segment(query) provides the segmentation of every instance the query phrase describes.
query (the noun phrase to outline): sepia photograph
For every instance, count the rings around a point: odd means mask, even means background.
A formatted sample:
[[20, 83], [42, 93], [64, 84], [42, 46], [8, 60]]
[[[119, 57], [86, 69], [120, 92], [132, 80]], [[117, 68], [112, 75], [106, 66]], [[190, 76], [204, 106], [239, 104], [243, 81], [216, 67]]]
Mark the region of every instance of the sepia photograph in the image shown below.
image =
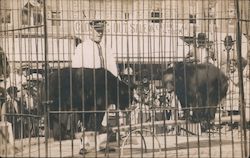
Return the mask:
[[250, 0], [245, 0], [0, 0], [0, 157], [102, 157], [157, 158], [161, 157], [170, 158], [250, 158]]

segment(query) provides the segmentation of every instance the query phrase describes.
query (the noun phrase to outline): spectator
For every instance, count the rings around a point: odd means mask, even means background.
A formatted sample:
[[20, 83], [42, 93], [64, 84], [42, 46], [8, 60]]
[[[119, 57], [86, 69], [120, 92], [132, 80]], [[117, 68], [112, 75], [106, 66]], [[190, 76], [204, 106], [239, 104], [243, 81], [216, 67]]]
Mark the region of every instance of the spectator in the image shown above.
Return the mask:
[[1, 80], [3, 78], [8, 78], [10, 73], [10, 65], [8, 61], [8, 59], [5, 52], [4, 51], [0, 46], [0, 76]]
[[[169, 120], [174, 120], [177, 113], [179, 116], [180, 117], [182, 117], [182, 112], [181, 105], [175, 94], [174, 89], [174, 76], [172, 75], [168, 75], [166, 76], [165, 77], [165, 82], [166, 86], [165, 84], [166, 90], [166, 99], [165, 97], [166, 101], [164, 102], [166, 102], [165, 106], [167, 107], [166, 114], [166, 118]], [[178, 119], [178, 115], [177, 118]]]
[[2, 120], [7, 121], [5, 118], [4, 114], [9, 113], [19, 113], [20, 111], [20, 109], [18, 105], [19, 99], [18, 101], [17, 93], [20, 91], [16, 88], [18, 87], [13, 87], [15, 86], [11, 87], [10, 87], [7, 89], [8, 99], [5, 103], [4, 102], [1, 111], [2, 109]]
[[13, 129], [15, 133], [14, 134], [15, 138], [20, 138], [20, 128], [21, 130], [20, 118], [18, 116], [12, 115], [8, 116], [4, 114], [19, 114], [20, 112], [20, 100], [18, 98], [17, 93], [20, 91], [17, 88], [17, 87], [12, 86], [7, 89], [8, 98], [6, 102], [4, 103], [3, 103], [1, 111], [1, 120], [3, 121], [7, 121], [11, 123], [12, 123], [12, 129]]
[[178, 114], [177, 118], [178, 120], [178, 117], [182, 117], [182, 110], [181, 105], [179, 101], [175, 95], [174, 91], [168, 91], [167, 93], [166, 100], [167, 98], [166, 103], [166, 105], [168, 109], [167, 111], [166, 109], [166, 118], [169, 120], [175, 120], [175, 115]]
[[123, 80], [128, 83], [132, 83], [133, 81], [133, 70], [130, 66], [126, 66], [125, 70], [124, 68], [122, 75], [123, 73]]
[[[27, 82], [26, 75], [25, 77], [21, 68], [19, 69], [15, 69], [12, 71], [11, 72], [9, 78], [6, 79], [6, 89], [10, 88], [8, 87], [13, 87], [13, 86], [17, 88], [19, 93], [21, 89], [22, 89], [22, 85], [26, 83]], [[17, 95], [21, 96], [19, 94]]]
[[2, 104], [5, 103], [6, 99], [6, 92], [5, 88], [0, 87], [0, 121], [1, 121], [3, 117], [1, 112], [2, 110]]

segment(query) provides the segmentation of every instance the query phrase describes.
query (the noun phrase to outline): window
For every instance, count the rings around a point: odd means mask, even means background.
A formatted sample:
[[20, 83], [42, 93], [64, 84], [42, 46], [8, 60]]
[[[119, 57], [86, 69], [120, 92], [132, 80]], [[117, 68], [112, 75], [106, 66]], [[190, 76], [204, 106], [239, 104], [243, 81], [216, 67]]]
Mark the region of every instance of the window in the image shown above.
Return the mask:
[[1, 10], [0, 16], [1, 14], [0, 18], [2, 23], [11, 23], [11, 10], [9, 9], [5, 9]]
[[26, 3], [23, 8], [21, 13], [22, 25], [41, 25], [42, 23], [42, 13], [40, 3], [39, 3], [35, 1], [30, 1]]
[[150, 21], [153, 23], [161, 23], [162, 21], [161, 17], [162, 19], [162, 14], [160, 10], [155, 10], [151, 12], [151, 18], [152, 18], [154, 19]]
[[11, 14], [10, 1], [4, 0], [0, 0], [0, 17], [1, 23], [11, 23]]
[[189, 17], [189, 23], [196, 24], [196, 15], [190, 14]]
[[22, 15], [21, 13], [22, 19], [22, 25], [30, 25], [30, 11], [29, 13], [28, 9], [24, 8], [22, 11]]
[[42, 23], [42, 16], [40, 12], [33, 12], [33, 24], [36, 25], [41, 25]]
[[[61, 18], [61, 12], [56, 11], [52, 11], [52, 26], [60, 26], [61, 25], [61, 21], [59, 20], [57, 20]], [[53, 19], [54, 19], [54, 20], [53, 21]]]

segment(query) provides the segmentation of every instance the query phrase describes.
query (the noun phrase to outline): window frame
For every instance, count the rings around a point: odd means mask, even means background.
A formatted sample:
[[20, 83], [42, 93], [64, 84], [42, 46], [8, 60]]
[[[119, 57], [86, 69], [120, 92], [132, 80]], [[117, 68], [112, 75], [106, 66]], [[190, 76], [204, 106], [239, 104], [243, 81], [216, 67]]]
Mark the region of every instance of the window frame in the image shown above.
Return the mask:
[[63, 25], [61, 24], [61, 20], [53, 20], [54, 18], [57, 19], [61, 19], [61, 11], [51, 11], [51, 19], [52, 17], [51, 24], [53, 26], [59, 26]]
[[11, 17], [12, 13], [11, 15], [11, 9], [1, 9], [1, 13], [2, 11], [0, 19], [2, 23], [9, 24], [11, 24], [11, 20], [12, 16]]
[[[21, 11], [21, 19], [22, 21], [21, 20], [22, 25], [31, 25], [31, 10], [25, 7], [23, 7]], [[23, 18], [27, 17], [26, 18], [26, 19]]]
[[43, 21], [43, 17], [41, 11], [35, 10], [34, 9], [32, 15], [33, 21], [33, 25], [41, 25]]
[[153, 9], [150, 13], [150, 22], [153, 23], [162, 23], [163, 20], [162, 19], [163, 15], [161, 10], [159, 9]]
[[197, 23], [196, 16], [197, 18], [196, 14], [189, 14], [189, 23], [192, 24], [197, 24]]
[[36, 6], [35, 7], [33, 6], [27, 6], [30, 4], [26, 4], [26, 6], [25, 4], [21, 10], [21, 24], [24, 25], [32, 26], [35, 25], [41, 25], [43, 22], [43, 16], [41, 8], [40, 8]]

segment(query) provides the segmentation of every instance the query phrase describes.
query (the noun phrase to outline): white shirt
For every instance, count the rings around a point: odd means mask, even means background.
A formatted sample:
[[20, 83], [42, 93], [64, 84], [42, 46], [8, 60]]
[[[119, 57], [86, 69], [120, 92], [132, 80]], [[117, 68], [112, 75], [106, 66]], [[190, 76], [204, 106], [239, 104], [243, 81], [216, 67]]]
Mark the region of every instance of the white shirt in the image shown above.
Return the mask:
[[[208, 54], [207, 50], [204, 48], [196, 48], [196, 60], [198, 60], [198, 62], [203, 63], [207, 63], [207, 62], [211, 63], [215, 63], [214, 62]], [[193, 48], [190, 50], [190, 54], [193, 56], [191, 57], [195, 59], [195, 50]]]
[[[75, 53], [72, 58], [72, 67], [75, 68], [82, 68], [80, 67], [89, 68], [99, 68], [101, 67], [101, 63], [100, 59], [98, 46], [97, 43], [89, 39], [85, 41], [77, 46], [75, 50]], [[101, 44], [103, 59], [104, 57], [104, 67], [116, 76], [118, 76], [118, 74], [116, 62], [111, 49], [106, 49], [105, 51], [105, 47], [102, 45]]]
[[181, 105], [177, 97], [174, 92], [174, 91], [170, 93], [167, 93], [167, 106], [172, 109], [172, 114], [171, 119], [172, 120], [174, 120], [175, 110], [173, 110], [174, 108], [178, 108], [176, 109], [177, 111], [177, 112], [181, 118], [183, 115], [183, 113]]

